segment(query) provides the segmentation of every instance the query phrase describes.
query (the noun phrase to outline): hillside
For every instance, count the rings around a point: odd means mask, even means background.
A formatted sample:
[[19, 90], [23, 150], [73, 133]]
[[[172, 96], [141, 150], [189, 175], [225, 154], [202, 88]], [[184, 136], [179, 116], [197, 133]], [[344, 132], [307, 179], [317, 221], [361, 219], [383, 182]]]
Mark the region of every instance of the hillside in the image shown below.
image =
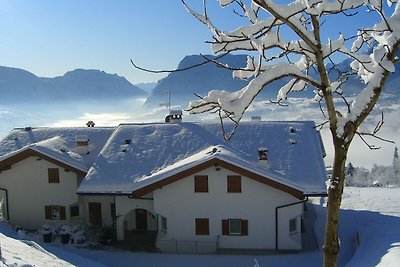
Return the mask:
[[133, 98], [142, 97], [146, 95], [144, 91], [133, 85], [123, 77], [114, 74], [110, 74], [97, 70], [87, 70], [79, 69], [68, 72], [63, 76], [52, 78], [44, 78], [38, 77], [27, 71], [20, 69], [0, 66], [0, 95], [1, 93], [0, 103], [4, 103], [37, 102], [75, 100], [89, 101], [94, 99], [121, 98]]

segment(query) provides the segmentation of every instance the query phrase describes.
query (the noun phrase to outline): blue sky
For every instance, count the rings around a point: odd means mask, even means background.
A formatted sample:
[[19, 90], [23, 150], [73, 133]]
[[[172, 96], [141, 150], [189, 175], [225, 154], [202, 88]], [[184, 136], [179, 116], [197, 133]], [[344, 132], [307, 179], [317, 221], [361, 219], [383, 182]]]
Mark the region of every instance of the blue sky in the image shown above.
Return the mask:
[[[116, 1], [106, 0], [0, 0], [0, 34], [1, 38], [0, 65], [26, 69], [38, 76], [45, 77], [62, 76], [65, 72], [78, 68], [103, 70], [109, 73], [116, 73], [125, 77], [133, 83], [158, 80], [161, 76], [146, 73], [135, 70], [130, 63], [130, 58], [142, 66], [155, 69], [173, 69], [185, 55], [204, 53], [210, 53], [210, 47], [204, 42], [210, 39], [210, 34], [207, 28], [187, 13], [180, 0], [120, 0]], [[210, 18], [222, 29], [232, 29], [239, 25], [237, 21], [231, 20], [231, 10], [219, 8], [217, 0], [208, 0]], [[345, 20], [337, 19], [334, 23], [326, 26], [337, 38], [338, 26], [345, 26]], [[202, 0], [187, 0], [189, 4], [201, 11]], [[358, 19], [356, 23], [363, 23], [367, 21]], [[344, 31], [350, 27], [343, 27]]]

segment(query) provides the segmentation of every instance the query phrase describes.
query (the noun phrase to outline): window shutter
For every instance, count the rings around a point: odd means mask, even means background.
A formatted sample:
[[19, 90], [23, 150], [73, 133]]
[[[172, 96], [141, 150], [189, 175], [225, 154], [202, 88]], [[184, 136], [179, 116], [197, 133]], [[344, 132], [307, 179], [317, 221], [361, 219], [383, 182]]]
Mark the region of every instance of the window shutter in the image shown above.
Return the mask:
[[66, 220], [66, 210], [65, 206], [60, 206], [59, 209], [60, 216], [60, 220]]
[[209, 235], [209, 219], [207, 218], [197, 218], [195, 219], [196, 235]]
[[241, 220], [241, 235], [246, 236], [248, 235], [248, 220]]
[[229, 235], [229, 220], [222, 220], [222, 235]]
[[204, 175], [196, 175], [195, 178], [195, 192], [208, 192], [208, 176]]
[[57, 168], [48, 168], [48, 182], [51, 183], [59, 183], [59, 169]]
[[52, 219], [52, 210], [51, 206], [45, 206], [45, 219], [50, 220]]
[[240, 193], [241, 191], [241, 176], [237, 175], [231, 175], [227, 176], [227, 192], [234, 193]]

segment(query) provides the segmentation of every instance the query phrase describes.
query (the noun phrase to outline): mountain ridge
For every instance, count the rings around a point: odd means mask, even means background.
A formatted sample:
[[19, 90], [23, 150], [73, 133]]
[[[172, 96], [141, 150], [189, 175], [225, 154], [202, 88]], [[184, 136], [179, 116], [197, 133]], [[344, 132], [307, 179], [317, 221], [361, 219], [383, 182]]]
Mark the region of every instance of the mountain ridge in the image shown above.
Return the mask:
[[111, 98], [130, 97], [142, 97], [148, 94], [132, 84], [125, 78], [116, 74], [110, 74], [103, 71], [91, 69], [76, 69], [68, 72], [61, 76], [51, 78], [39, 77], [28, 71], [22, 69], [2, 66], [0, 66], [0, 92], [2, 95], [0, 102], [36, 101], [43, 100], [63, 101], [68, 100], [87, 100]]

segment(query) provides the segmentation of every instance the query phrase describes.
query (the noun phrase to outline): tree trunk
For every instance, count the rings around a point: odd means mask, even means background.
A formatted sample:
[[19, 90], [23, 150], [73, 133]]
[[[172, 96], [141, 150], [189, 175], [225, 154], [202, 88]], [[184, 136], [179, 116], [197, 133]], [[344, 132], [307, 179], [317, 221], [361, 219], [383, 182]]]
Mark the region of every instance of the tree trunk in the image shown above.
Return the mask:
[[331, 184], [328, 189], [328, 204], [327, 208], [325, 236], [324, 253], [324, 267], [336, 267], [337, 265], [340, 246], [339, 242], [338, 233], [339, 211], [341, 203], [342, 196], [345, 177], [344, 173], [345, 169], [345, 164], [347, 156], [347, 146], [346, 149], [342, 142], [340, 142], [336, 138], [335, 147], [335, 154], [331, 180], [330, 178]]

